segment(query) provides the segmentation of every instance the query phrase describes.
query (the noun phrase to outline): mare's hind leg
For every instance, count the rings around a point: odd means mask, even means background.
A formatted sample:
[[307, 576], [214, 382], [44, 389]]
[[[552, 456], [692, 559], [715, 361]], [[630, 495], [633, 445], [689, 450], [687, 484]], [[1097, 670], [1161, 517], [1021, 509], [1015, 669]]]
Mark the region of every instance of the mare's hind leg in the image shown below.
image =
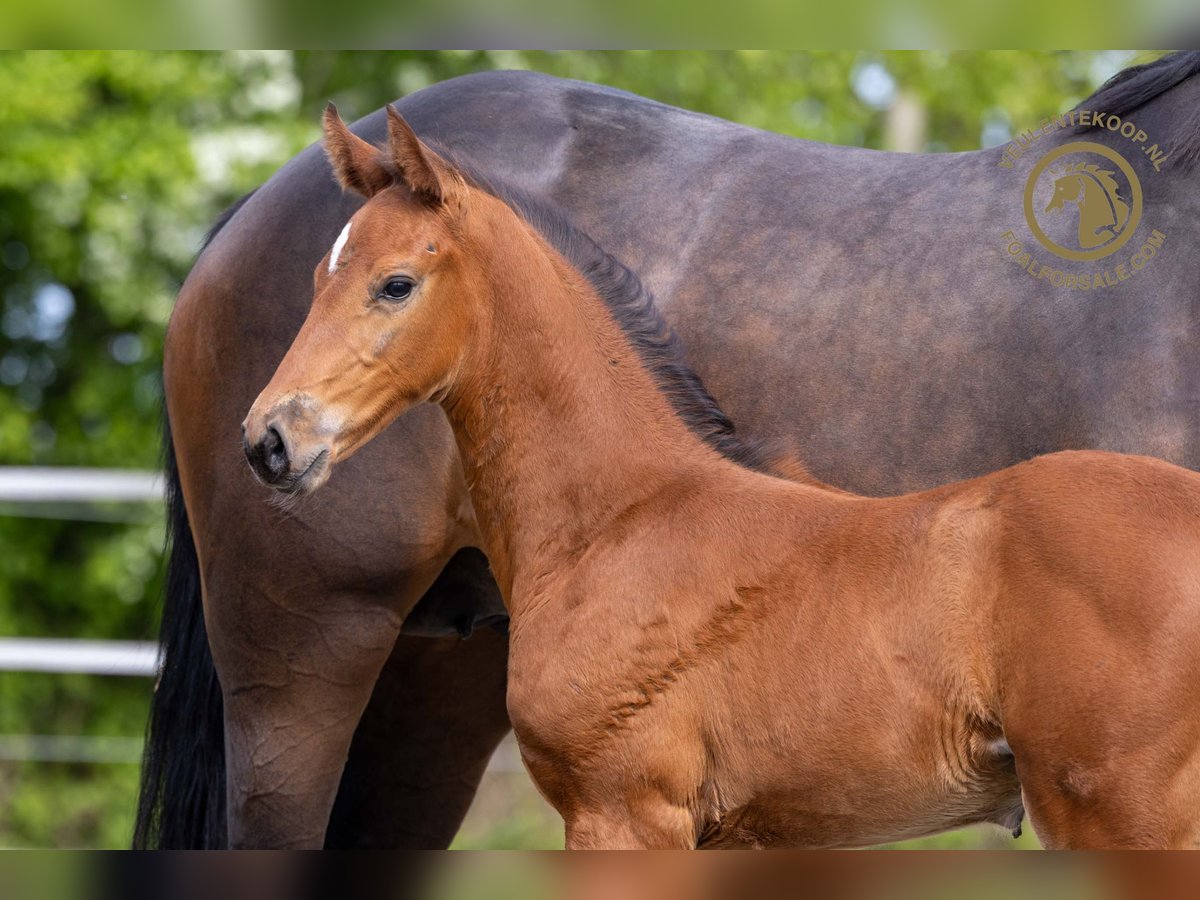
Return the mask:
[[391, 651], [400, 627], [399, 615], [362, 597], [348, 593], [284, 591], [245, 585], [236, 595], [205, 591], [208, 628], [224, 698], [228, 837], [232, 847], [321, 848], [351, 739], [377, 677]]
[[508, 619], [485, 556], [469, 547], [456, 553], [409, 616], [356, 732], [326, 835], [326, 848], [444, 849], [451, 843], [474, 796], [490, 755], [509, 728], [506, 700], [507, 636], [491, 626]]
[[509, 728], [505, 700], [506, 636], [486, 627], [465, 640], [458, 637], [431, 638], [401, 635], [357, 730], [325, 838], [328, 848], [442, 849], [449, 845], [467, 812], [490, 756]]

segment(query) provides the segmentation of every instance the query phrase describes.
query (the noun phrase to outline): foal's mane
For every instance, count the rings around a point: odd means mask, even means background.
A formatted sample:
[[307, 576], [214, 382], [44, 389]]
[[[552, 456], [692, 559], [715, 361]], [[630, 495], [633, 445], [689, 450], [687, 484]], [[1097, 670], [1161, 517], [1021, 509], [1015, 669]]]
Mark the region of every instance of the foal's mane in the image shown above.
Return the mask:
[[[484, 177], [455, 154], [425, 138], [437, 153], [452, 163], [471, 185], [492, 195], [515, 211], [588, 280], [605, 304], [678, 416], [694, 433], [730, 460], [749, 468], [778, 475], [784, 454], [772, 453], [763, 442], [743, 438], [704, 385], [698, 374], [685, 362], [683, 345], [674, 329], [665, 320], [650, 293], [638, 276], [553, 206], [512, 187]], [[802, 469], [797, 460], [785, 460], [791, 470]]]
[[[1129, 67], [1116, 73], [1075, 108], [1099, 111], [1120, 116], [1125, 116], [1196, 74], [1200, 73], [1200, 51], [1176, 51], [1145, 64]], [[1178, 125], [1170, 139], [1171, 163], [1189, 165], [1200, 157], [1200, 111], [1196, 111]]]

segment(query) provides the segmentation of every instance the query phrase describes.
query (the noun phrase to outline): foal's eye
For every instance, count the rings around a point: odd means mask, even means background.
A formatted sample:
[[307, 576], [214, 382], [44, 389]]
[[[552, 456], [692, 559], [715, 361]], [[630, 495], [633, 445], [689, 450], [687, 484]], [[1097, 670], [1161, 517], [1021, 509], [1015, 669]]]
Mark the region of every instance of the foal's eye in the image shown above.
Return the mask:
[[412, 280], [405, 278], [393, 278], [386, 283], [381, 290], [379, 295], [380, 299], [392, 301], [403, 301], [410, 297], [415, 285]]

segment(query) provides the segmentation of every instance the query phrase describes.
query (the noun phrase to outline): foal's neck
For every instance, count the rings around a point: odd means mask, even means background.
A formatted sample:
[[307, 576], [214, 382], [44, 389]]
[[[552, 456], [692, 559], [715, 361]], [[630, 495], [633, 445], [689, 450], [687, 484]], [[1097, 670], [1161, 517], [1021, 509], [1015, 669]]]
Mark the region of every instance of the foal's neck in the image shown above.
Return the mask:
[[479, 341], [443, 401], [457, 439], [486, 552], [510, 610], [536, 590], [539, 580], [579, 557], [616, 518], [665, 488], [730, 463], [691, 432], [678, 416], [596, 290], [533, 230], [505, 208], [512, 221], [492, 223], [491, 236], [504, 235], [478, 248], [491, 279]]

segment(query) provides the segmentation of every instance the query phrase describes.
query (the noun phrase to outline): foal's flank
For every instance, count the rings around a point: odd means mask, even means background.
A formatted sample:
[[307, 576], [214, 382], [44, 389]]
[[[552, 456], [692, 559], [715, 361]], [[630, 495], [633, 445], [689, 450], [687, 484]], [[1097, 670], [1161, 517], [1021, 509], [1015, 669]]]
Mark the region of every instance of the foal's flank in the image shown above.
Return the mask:
[[1018, 829], [1025, 809], [1045, 845], [1183, 847], [1200, 841], [1200, 476], [1157, 460], [1091, 452], [1054, 454], [973, 480], [902, 498], [873, 499], [833, 490], [800, 473], [788, 480], [745, 467], [709, 446], [677, 413], [667, 394], [677, 389], [584, 277], [519, 215], [424, 146], [393, 109], [387, 149], [366, 145], [328, 110], [325, 145], [339, 181], [369, 198], [315, 274], [316, 295], [308, 321], [244, 423], [247, 456], [262, 481], [289, 492], [311, 492], [343, 460], [414, 403], [438, 401], [454, 429], [486, 551], [511, 615], [509, 712], [533, 781], [565, 819], [569, 847], [863, 846], [985, 821]]

